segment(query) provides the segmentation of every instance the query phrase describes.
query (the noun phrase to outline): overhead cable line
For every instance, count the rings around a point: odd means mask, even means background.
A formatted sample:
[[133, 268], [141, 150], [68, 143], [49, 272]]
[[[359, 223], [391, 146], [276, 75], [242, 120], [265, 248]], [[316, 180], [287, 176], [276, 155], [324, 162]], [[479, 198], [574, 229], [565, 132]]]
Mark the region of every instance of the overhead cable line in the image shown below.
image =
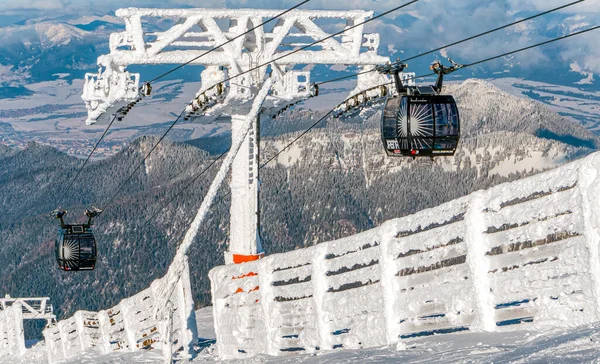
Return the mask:
[[[285, 147], [280, 151], [278, 152], [267, 161], [260, 166], [260, 170], [276, 158], [285, 150], [305, 135], [320, 123], [332, 114], [335, 108], [334, 108], [321, 117], [321, 118], [314, 123], [307, 129], [304, 131]], [[341, 105], [340, 103], [336, 108]]]
[[[586, 0], [578, 0], [537, 14], [511, 23], [486, 31], [478, 34], [437, 48], [408, 58], [403, 59], [398, 62], [405, 62], [422, 57], [449, 47], [457, 45], [495, 32], [533, 19], [542, 16], [558, 11], [585, 1]], [[339, 81], [355, 77], [359, 75], [370, 73], [375, 70], [367, 70], [354, 74], [341, 77], [334, 79], [321, 82], [316, 84], [318, 86], [325, 84]]]
[[271, 18], [239, 35], [213, 48], [198, 56], [193, 58], [186, 62], [181, 64], [174, 68], [156, 77], [147, 83], [152, 83], [170, 74], [199, 59], [204, 56], [209, 54], [224, 46], [257, 29], [279, 18], [297, 8], [309, 2], [311, 0], [306, 0], [288, 9]]
[[194, 183], [205, 173], [223, 157], [229, 152], [230, 148], [226, 148], [228, 149], [221, 154], [200, 172], [175, 195], [166, 203], [147, 219], [143, 225], [151, 220], [152, 220], [158, 216], [162, 210], [163, 210], [175, 200], [186, 190]]
[[586, 0], [578, 0], [549, 10], [526, 18], [519, 20], [503, 26], [498, 27], [493, 29], [459, 41], [454, 42], [444, 46], [428, 51], [424, 53], [407, 58], [404, 59], [400, 62], [406, 62], [441, 50], [445, 48], [460, 44], [489, 34], [512, 26], [541, 16], [549, 14], [568, 7], [575, 5]]
[[[272, 21], [277, 19], [295, 9], [311, 1], [312, 0], [306, 0], [282, 12], [275, 16], [252, 28], [240, 34], [217, 46], [216, 46], [200, 55], [195, 57], [192, 59], [156, 77], [146, 83], [152, 83], [185, 66], [209, 54], [251, 32], [267, 24]], [[81, 171], [92, 155], [96, 149], [98, 145], [102, 140], [112, 125], [116, 117], [116, 114], [110, 123], [104, 132], [104, 133], [100, 139], [96, 144], [94, 148], [84, 163], [82, 167], [78, 172], [75, 178], [76, 179], [79, 175]], [[73, 180], [67, 190], [68, 193], [73, 183]], [[61, 200], [62, 203], [62, 197]]]
[[[219, 82], [220, 83], [226, 82], [236, 78], [242, 75], [258, 69], [272, 63], [310, 47], [344, 33], [357, 27], [360, 26], [412, 4], [417, 2], [420, 0], [412, 0], [412, 1], [396, 7], [390, 10], [368, 19], [360, 23], [356, 24], [341, 31], [328, 36], [312, 43], [308, 45], [287, 53], [269, 61], [249, 69], [249, 70], [242, 72]], [[133, 176], [139, 169], [155, 149], [182, 117], [185, 112], [184, 109], [160, 138], [158, 142], [154, 145], [150, 151], [125, 181], [125, 182], [121, 184], [116, 192], [102, 210], [104, 212], [108, 206], [110, 206], [116, 197], [127, 183], [130, 181]], [[216, 84], [208, 88], [216, 87]]]
[[503, 54], [487, 58], [479, 61], [464, 65], [463, 68], [473, 66], [512, 54], [517, 53], [537, 47], [565, 39], [585, 33], [595, 30], [599, 29], [600, 26], [596, 26], [580, 31], [556, 38], [530, 46], [524, 47], [514, 51], [503, 53]]
[[[165, 209], [169, 205], [191, 186], [196, 180], [206, 172], [220, 159], [229, 151], [229, 147], [227, 150], [218, 157], [211, 163], [201, 172], [197, 175], [173, 197], [165, 204], [160, 208], [149, 218], [148, 218], [144, 224], [157, 217], [161, 211]], [[286, 149], [311, 130], [326, 118], [334, 111], [332, 109], [311, 126], [304, 131], [287, 146], [277, 153], [266, 162], [259, 167], [260, 170], [269, 163], [276, 158]], [[222, 196], [214, 205], [219, 204], [229, 193]]]
[[263, 63], [247, 70], [239, 73], [235, 75], [220, 81], [220, 83], [226, 82], [253, 71], [289, 56], [314, 46], [322, 42], [330, 39], [336, 36], [338, 36], [350, 30], [368, 23], [384, 16], [403, 8], [419, 1], [420, 0], [412, 0], [412, 1], [396, 7], [392, 9], [373, 17], [349, 27], [343, 30], [316, 41], [312, 43], [299, 48]]
[[135, 174], [141, 167], [146, 161], [171, 129], [173, 128], [175, 124], [182, 116], [184, 112], [182, 112], [169, 127], [167, 130], [159, 139], [145, 156], [144, 158], [137, 166], [124, 182], [120, 184], [117, 190], [101, 210], [102, 210], [101, 214], [110, 206], [116, 197], [130, 180], [132, 179]]
[[104, 131], [102, 135], [98, 140], [89, 154], [83, 164], [79, 169], [76, 174], [72, 179], [68, 187], [64, 193], [61, 197], [56, 208], [59, 209], [64, 199], [70, 191], [74, 183], [77, 179], [84, 168], [96, 150], [98, 146], [107, 134], [109, 130], [116, 118], [116, 115], [115, 115]]
[[[517, 53], [570, 37], [582, 34], [600, 28], [600, 26], [591, 28], [547, 41], [539, 43], [533, 45], [508, 52], [492, 57], [487, 58], [479, 61], [464, 65], [462, 68], [466, 68], [509, 55]], [[342, 102], [325, 114], [318, 120], [305, 130], [298, 136], [269, 159], [260, 166], [259, 169], [263, 168], [275, 159], [296, 142], [332, 114], [337, 107], [341, 106], [345, 102]], [[200, 174], [195, 177], [193, 181], [188, 184], [181, 190], [166, 204], [153, 215], [151, 219], [157, 216], [159, 212], [165, 208], [188, 188], [196, 180], [212, 166], [216, 161], [222, 157], [221, 155], [206, 168]], [[411, 80], [430, 77], [436, 75], [435, 73], [430, 73], [408, 78]], [[374, 89], [378, 87], [393, 84], [393, 81], [388, 83], [378, 85], [369, 89]], [[229, 193], [222, 196], [215, 204], [216, 205], [220, 203]]]
[[[520, 52], [568, 38], [599, 29], [600, 26], [594, 26], [594, 27], [549, 40], [508, 52], [495, 56], [487, 58], [471, 63], [463, 65], [462, 69], [474, 66], [486, 62]], [[335, 109], [344, 104], [342, 102], [326, 114], [291, 142], [283, 148], [266, 162], [262, 164], [260, 168], [264, 167], [287, 149], [303, 136], [333, 113]], [[414, 79], [424, 78], [436, 75], [435, 73], [431, 73], [409, 78]], [[372, 89], [391, 84], [394, 82], [391, 82], [375, 86]]]
[[[211, 53], [245, 35], [288, 13], [304, 4], [308, 3], [311, 0], [306, 0], [284, 11], [260, 24], [217, 46], [192, 59], [185, 63], [181, 64], [173, 69], [162, 74], [148, 82], [149, 83], [155, 82], [157, 80], [164, 77], [173, 72]], [[126, 183], [130, 180], [137, 171], [167, 134], [175, 125], [183, 115], [183, 111], [169, 127], [165, 133], [160, 138], [143, 160], [136, 168], [131, 175], [127, 178], [125, 182], [121, 184], [117, 191], [111, 198], [102, 210], [103, 212], [112, 203], [114, 199], [122, 189]], [[115, 116], [105, 131], [105, 135], [117, 116]]]
[[363, 71], [357, 73], [329, 80], [320, 82], [315, 84], [318, 86], [325, 84], [339, 81], [356, 77], [360, 75], [370, 73], [374, 71], [374, 69], [369, 70]]

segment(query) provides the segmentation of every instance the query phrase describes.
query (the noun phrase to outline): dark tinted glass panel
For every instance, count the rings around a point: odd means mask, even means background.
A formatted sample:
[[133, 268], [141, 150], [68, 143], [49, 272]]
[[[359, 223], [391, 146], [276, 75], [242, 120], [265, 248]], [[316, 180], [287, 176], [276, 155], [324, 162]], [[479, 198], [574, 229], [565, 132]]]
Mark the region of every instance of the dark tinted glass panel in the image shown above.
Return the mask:
[[397, 116], [401, 99], [399, 98], [392, 98], [387, 101], [384, 111], [383, 116], [382, 127], [383, 139], [391, 139], [396, 138], [396, 128]]
[[62, 243], [64, 236], [61, 234], [60, 233], [58, 237], [55, 241], [55, 251], [56, 259], [61, 259], [61, 253]]
[[94, 259], [95, 257], [95, 242], [93, 237], [81, 237], [79, 241], [80, 241], [80, 259], [85, 260]]
[[447, 104], [434, 104], [435, 113], [436, 131], [436, 136], [442, 136], [449, 135], [448, 124], [449, 124]]
[[457, 116], [456, 109], [454, 105], [448, 104], [435, 104], [436, 116], [436, 136], [451, 136], [458, 135], [458, 120]]
[[456, 104], [449, 104], [447, 105], [448, 109], [450, 122], [453, 127], [457, 130], [457, 134], [458, 134], [460, 125], [459, 124], [459, 119], [458, 110]]

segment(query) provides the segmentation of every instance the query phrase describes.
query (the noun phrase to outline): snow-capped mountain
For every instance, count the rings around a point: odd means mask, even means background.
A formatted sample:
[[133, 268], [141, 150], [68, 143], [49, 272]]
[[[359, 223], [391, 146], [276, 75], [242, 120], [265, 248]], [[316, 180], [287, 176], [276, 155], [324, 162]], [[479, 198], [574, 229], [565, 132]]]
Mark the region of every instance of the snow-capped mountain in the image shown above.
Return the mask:
[[[25, 24], [0, 27], [0, 67], [9, 68], [14, 74], [22, 76], [23, 82], [18, 87], [14, 87], [12, 94], [3, 93], [2, 97], [16, 97], [30, 94], [24, 86], [37, 82], [56, 79], [55, 74], [68, 75], [70, 79], [82, 77], [85, 72], [95, 68], [96, 59], [99, 54], [107, 49], [107, 35], [94, 32], [89, 32], [68, 23], [56, 21], [44, 21], [40, 22], [29, 22]], [[6, 87], [6, 81], [2, 79], [1, 84]]]
[[[97, 57], [108, 52], [108, 37], [110, 33], [125, 29], [122, 20], [112, 15], [85, 15], [36, 18], [0, 28], [0, 65], [12, 67], [16, 70], [29, 71], [29, 82], [51, 79], [52, 73], [67, 73], [78, 79], [85, 72], [95, 72]], [[447, 49], [411, 62], [411, 71], [426, 72], [431, 61], [448, 56], [460, 63], [468, 63], [499, 52], [511, 50], [520, 45], [527, 45], [583, 29], [598, 22], [595, 15], [550, 14], [544, 17], [504, 30], [493, 36]], [[519, 77], [554, 84], [571, 85], [588, 77], [591, 72], [581, 59], [572, 54], [570, 58], [563, 56], [558, 46], [549, 46], [544, 49], [545, 57], [535, 64], [523, 64], [511, 57], [453, 74], [450, 79], [465, 79], [469, 77]], [[392, 59], [405, 58], [473, 34], [464, 30], [446, 32], [440, 37], [411, 27], [421, 19], [408, 13], [393, 19], [380, 19], [367, 26], [367, 31], [378, 32], [381, 36], [379, 53]], [[327, 67], [317, 67], [314, 71], [316, 81], [321, 81], [334, 77], [347, 74]], [[598, 77], [578, 86], [591, 90], [599, 89], [600, 81]], [[155, 20], [150, 29], [160, 29], [173, 24], [173, 20]], [[496, 47], [485, 52], [480, 50], [481, 45], [489, 43]], [[515, 17], [527, 17], [534, 13], [517, 13]], [[515, 38], [519, 41], [506, 44], [506, 40]], [[579, 62], [579, 68], [570, 67], [575, 62]], [[58, 60], [56, 53], [64, 62], [51, 62]], [[76, 56], [67, 52], [76, 52]]]
[[91, 37], [89, 33], [70, 24], [54, 22], [43, 22], [39, 23], [31, 23], [19, 26], [13, 26], [0, 28], [0, 42], [4, 45], [20, 44], [32, 50], [39, 50], [44, 51], [54, 47], [65, 46], [75, 40], [82, 40], [87, 37]]
[[460, 103], [461, 123], [464, 129], [463, 136], [470, 137], [498, 131], [504, 131], [529, 134], [544, 138], [562, 141], [571, 138], [569, 144], [576, 146], [584, 146], [594, 148], [594, 141], [590, 140], [590, 133], [583, 126], [575, 125], [566, 118], [558, 115], [552, 110], [536, 101], [521, 97], [515, 97], [501, 90], [492, 84], [481, 80], [469, 79], [458, 85], [450, 85], [447, 89]]

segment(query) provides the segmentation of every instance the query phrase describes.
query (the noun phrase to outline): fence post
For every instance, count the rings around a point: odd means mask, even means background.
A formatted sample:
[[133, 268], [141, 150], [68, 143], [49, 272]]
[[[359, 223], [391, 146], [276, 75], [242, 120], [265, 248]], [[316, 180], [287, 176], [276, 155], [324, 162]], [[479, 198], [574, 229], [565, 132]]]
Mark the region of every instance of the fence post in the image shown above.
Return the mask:
[[24, 338], [23, 319], [22, 306], [19, 302], [15, 302], [9, 309], [9, 314], [8, 319], [11, 321], [8, 328], [12, 328], [12, 339], [10, 331], [9, 332], [9, 341], [12, 341], [11, 347], [11, 354], [16, 355], [22, 355], [26, 350]]
[[75, 319], [79, 343], [81, 350], [82, 351], [86, 350], [86, 346], [85, 345], [83, 336], [84, 334], [84, 327], [83, 320], [82, 316], [83, 316], [81, 311], [77, 311], [74, 315], [74, 319]]
[[383, 292], [383, 312], [386, 325], [386, 341], [387, 345], [396, 344], [399, 340], [399, 334], [398, 323], [399, 321], [398, 314], [395, 310], [396, 304], [396, 296], [398, 291], [395, 276], [397, 270], [395, 266], [395, 262], [390, 252], [390, 247], [396, 232], [395, 225], [390, 222], [386, 222], [379, 228], [380, 250], [380, 266], [381, 276], [380, 281]]
[[[44, 338], [45, 345], [47, 357], [47, 360], [49, 364], [53, 364], [55, 362], [54, 351], [55, 351], [54, 344], [51, 339], [50, 329], [50, 325], [47, 325], [45, 329], [44, 329], [42, 333]], [[1, 331], [2, 326], [1, 321], [0, 319], [0, 338], [1, 340], [2, 329]], [[0, 350], [1, 354], [2, 350]]]
[[318, 245], [316, 247], [311, 266], [312, 266], [312, 270], [313, 296], [315, 303], [316, 314], [318, 323], [319, 344], [320, 350], [332, 350], [331, 334], [328, 313], [323, 310], [323, 304], [328, 287], [327, 281], [325, 275], [327, 270], [326, 265], [326, 257], [328, 245], [326, 243]]
[[111, 349], [110, 342], [110, 320], [107, 311], [103, 310], [98, 312], [98, 320], [101, 334], [102, 348], [103, 352], [106, 354], [110, 353]]
[[121, 306], [120, 308], [123, 319], [123, 325], [125, 333], [125, 338], [129, 347], [129, 351], [138, 351], [137, 345], [135, 337], [135, 331], [132, 327], [131, 319], [136, 316], [132, 315], [132, 310], [130, 306], [131, 302], [130, 303], [127, 299], [123, 299], [117, 306]]
[[594, 298], [595, 312], [595, 318], [590, 318], [590, 322], [600, 319], [600, 253], [599, 249], [600, 237], [599, 233], [600, 225], [600, 196], [600, 178], [597, 166], [600, 165], [600, 154], [597, 153], [592, 156], [585, 159], [581, 164], [579, 168], [578, 175], [577, 187], [581, 200], [581, 207], [583, 215], [585, 236], [586, 243], [589, 253], [589, 269], [593, 286], [592, 290]]
[[163, 357], [163, 364], [172, 364], [172, 359], [173, 331], [173, 315], [174, 309], [173, 304], [171, 300], [169, 300], [165, 309], [164, 313], [165, 317], [160, 317], [161, 321], [161, 331], [164, 332], [162, 347]]
[[198, 341], [197, 324], [195, 314], [189, 274], [189, 268], [188, 259], [186, 255], [184, 262], [184, 268], [179, 280], [177, 289], [171, 298], [178, 300], [177, 305], [178, 309], [177, 314], [179, 322], [178, 326], [180, 329], [180, 339], [185, 352], [182, 356], [182, 358], [191, 359], [194, 353], [194, 344]]
[[272, 261], [272, 257], [267, 257], [257, 262], [258, 268], [260, 302], [263, 313], [263, 320], [265, 327], [266, 353], [275, 356], [279, 354], [278, 350], [280, 347], [279, 343], [275, 343], [275, 337], [272, 323], [279, 313], [273, 306], [274, 296], [272, 286], [273, 276]]
[[4, 310], [0, 310], [0, 355], [5, 355], [8, 351], [8, 341], [7, 322], [6, 317], [8, 313], [5, 309]]
[[495, 322], [495, 315], [493, 305], [493, 296], [490, 290], [490, 285], [488, 273], [490, 265], [489, 259], [485, 254], [485, 235], [486, 225], [484, 217], [484, 209], [487, 198], [487, 191], [476, 191], [471, 195], [468, 208], [465, 217], [466, 232], [465, 237], [465, 243], [467, 247], [467, 256], [466, 260], [471, 274], [471, 281], [475, 298], [475, 318], [472, 325], [473, 330], [488, 331], [494, 331], [496, 327]]

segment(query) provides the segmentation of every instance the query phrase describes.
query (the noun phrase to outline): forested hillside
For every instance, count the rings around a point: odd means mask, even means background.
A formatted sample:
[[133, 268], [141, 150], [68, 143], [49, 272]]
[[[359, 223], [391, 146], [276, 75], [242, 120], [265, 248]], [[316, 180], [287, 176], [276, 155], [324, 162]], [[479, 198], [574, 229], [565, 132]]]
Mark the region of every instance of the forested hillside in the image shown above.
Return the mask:
[[[452, 86], [463, 118], [463, 140], [455, 157], [429, 161], [386, 158], [381, 149], [376, 115], [363, 123], [356, 120], [334, 120], [306, 136], [261, 171], [262, 187], [261, 201], [264, 245], [267, 252], [281, 252], [349, 235], [378, 225], [388, 219], [405, 215], [493, 185], [525, 176], [587, 154], [598, 147], [598, 139], [593, 134], [548, 110], [541, 104], [514, 98], [481, 81], [468, 81], [460, 86]], [[33, 144], [20, 151], [0, 147], [0, 206], [3, 212], [0, 224], [0, 293], [15, 296], [50, 296], [59, 316], [69, 315], [78, 309], [97, 310], [117, 304], [119, 300], [146, 288], [151, 281], [163, 275], [216, 170], [211, 169], [163, 211], [158, 210], [216, 157], [197, 147], [164, 141], [97, 222], [95, 228], [99, 245], [99, 261], [95, 271], [76, 273], [59, 271], [54, 260], [53, 244], [57, 225], [49, 216], [83, 161], [63, 154], [50, 147]], [[103, 207], [121, 183], [152, 146], [156, 138], [146, 137], [137, 140], [113, 158], [89, 163], [61, 205], [69, 210], [68, 221], [82, 219], [84, 209], [92, 205]], [[206, 272], [222, 262], [227, 242], [229, 200], [224, 186], [218, 204], [213, 207], [190, 253], [193, 292], [198, 306], [210, 303], [210, 286]], [[267, 160], [297, 135], [280, 133], [297, 130], [311, 118], [306, 111], [292, 111], [270, 128], [265, 120], [262, 160]], [[197, 145], [223, 150], [229, 142], [224, 140], [196, 141]]]

